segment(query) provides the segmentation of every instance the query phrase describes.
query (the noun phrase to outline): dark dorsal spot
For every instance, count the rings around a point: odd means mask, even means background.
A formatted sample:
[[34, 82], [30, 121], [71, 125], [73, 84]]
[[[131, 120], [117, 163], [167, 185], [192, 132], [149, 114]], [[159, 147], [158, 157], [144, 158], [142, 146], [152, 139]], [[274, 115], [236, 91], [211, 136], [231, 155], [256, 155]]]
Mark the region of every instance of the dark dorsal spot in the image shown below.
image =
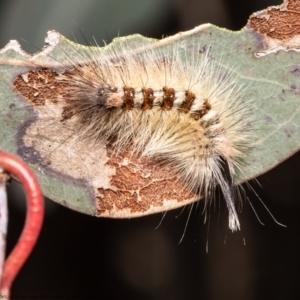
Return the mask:
[[194, 102], [195, 98], [196, 98], [194, 93], [193, 93], [188, 90], [185, 93], [185, 98], [181, 105], [181, 107], [179, 109], [180, 112], [187, 113], [189, 112]]
[[210, 103], [207, 101], [209, 100], [205, 100], [204, 105], [203, 103], [203, 108], [204, 109], [200, 110], [200, 114], [201, 116], [199, 117], [202, 117], [208, 113], [210, 111], [211, 107]]
[[207, 101], [209, 100], [205, 100], [204, 105], [204, 106], [207, 111], [208, 112], [211, 108], [211, 106], [209, 102]]
[[198, 110], [191, 114], [191, 115], [195, 120], [199, 120], [200, 119], [205, 115], [208, 113], [211, 108], [211, 106], [207, 99], [206, 99], [203, 104], [203, 105], [202, 109]]
[[114, 93], [117, 92], [117, 88], [109, 87], [99, 87], [97, 91], [96, 98], [97, 104], [100, 106], [105, 106], [107, 101], [108, 96], [110, 93]]
[[125, 111], [131, 110], [134, 106], [134, 104], [135, 90], [133, 88], [126, 86], [125, 85], [123, 89], [124, 93], [124, 96], [122, 96], [123, 103], [122, 108]]
[[176, 98], [175, 97], [175, 90], [173, 88], [169, 88], [165, 86], [164, 88], [163, 86], [163, 93], [164, 91], [163, 99], [161, 107], [162, 110], [170, 110], [173, 106], [173, 104]]
[[153, 90], [152, 88], [144, 88], [146, 87], [142, 88], [143, 99], [143, 103], [141, 107], [142, 110], [149, 110], [153, 108], [153, 103], [154, 99]]

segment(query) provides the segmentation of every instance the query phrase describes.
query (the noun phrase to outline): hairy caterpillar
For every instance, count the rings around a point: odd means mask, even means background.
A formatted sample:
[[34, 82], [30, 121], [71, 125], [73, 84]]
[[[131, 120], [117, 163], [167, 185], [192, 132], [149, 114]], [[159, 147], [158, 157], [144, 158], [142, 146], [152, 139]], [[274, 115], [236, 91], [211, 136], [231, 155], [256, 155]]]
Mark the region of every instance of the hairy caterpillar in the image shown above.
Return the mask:
[[[236, 207], [237, 198], [234, 187], [234, 177], [241, 171], [244, 155], [250, 150], [251, 138], [249, 127], [251, 116], [249, 112], [250, 102], [243, 99], [234, 74], [229, 67], [223, 67], [215, 61], [208, 47], [198, 46], [187, 48], [186, 45], [167, 46], [163, 49], [145, 49], [139, 52], [120, 39], [119, 44], [109, 47], [105, 55], [99, 50], [91, 55], [85, 54], [85, 62], [70, 61], [67, 65], [60, 63], [57, 68], [36, 68], [15, 78], [14, 87], [34, 108], [38, 115], [39, 120], [51, 115], [50, 121], [41, 125], [36, 121], [36, 127], [25, 126], [26, 135], [18, 153], [26, 160], [28, 151], [38, 157], [41, 152], [48, 152], [38, 143], [34, 142], [31, 136], [40, 136], [48, 130], [49, 157], [60, 148], [69, 147], [69, 153], [79, 144], [87, 144], [86, 151], [92, 151], [87, 157], [98, 151], [104, 145], [111, 156], [119, 157], [129, 152], [126, 158], [151, 159], [155, 165], [168, 170], [170, 174], [178, 174], [174, 181], [182, 183], [180, 189], [184, 189], [195, 198], [203, 198], [207, 206], [215, 196], [216, 186], [220, 187], [227, 205], [229, 216], [229, 228], [234, 231], [240, 228]], [[113, 211], [112, 207], [101, 206], [108, 195], [97, 187], [94, 192], [100, 206], [99, 211]], [[72, 129], [71, 134], [63, 135], [57, 147], [49, 143], [50, 137], [61, 133], [59, 128]], [[42, 167], [58, 169], [51, 160], [46, 167], [48, 154], [43, 157]], [[124, 203], [119, 203], [113, 214], [105, 214], [116, 217], [125, 217], [118, 210]], [[131, 192], [128, 198], [137, 197], [136, 204], [141, 200], [136, 192]], [[57, 121], [58, 127], [54, 127], [54, 115]], [[134, 216], [143, 214], [139, 210]], [[73, 143], [66, 146], [71, 138]], [[121, 162], [124, 166], [126, 159]], [[65, 163], [60, 160], [59, 165]]]

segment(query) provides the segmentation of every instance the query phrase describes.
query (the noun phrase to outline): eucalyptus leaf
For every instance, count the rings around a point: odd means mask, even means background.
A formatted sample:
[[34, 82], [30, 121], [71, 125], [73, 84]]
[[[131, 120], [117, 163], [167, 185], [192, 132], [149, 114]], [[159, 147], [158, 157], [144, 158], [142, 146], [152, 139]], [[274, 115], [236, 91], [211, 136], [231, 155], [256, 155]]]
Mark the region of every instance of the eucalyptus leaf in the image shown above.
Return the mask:
[[[299, 100], [300, 87], [299, 83], [300, 69], [299, 65], [300, 54], [296, 52], [288, 52], [280, 51], [259, 58], [254, 55], [261, 50], [262, 40], [249, 26], [238, 32], [233, 32], [207, 24], [185, 32], [158, 41], [137, 35], [116, 39], [110, 44], [100, 50], [105, 56], [110, 48], [118, 49], [118, 44], [125, 43], [132, 49], [139, 51], [150, 49], [163, 52], [171, 46], [184, 48], [188, 54], [190, 49], [210, 49], [210, 56], [223, 68], [230, 70], [236, 75], [236, 85], [241, 87], [243, 100], [253, 102], [251, 127], [253, 134], [253, 146], [246, 157], [242, 176], [234, 179], [237, 184], [255, 177], [267, 171], [298, 151], [300, 144], [299, 116], [300, 112]], [[99, 48], [88, 47], [76, 44], [66, 39], [56, 32], [49, 32], [44, 50], [32, 56], [23, 53], [17, 43], [12, 41], [0, 51], [0, 96], [1, 106], [0, 123], [1, 149], [22, 156], [26, 161], [26, 153], [20, 151], [23, 135], [27, 125], [33, 118], [35, 113], [25, 100], [16, 92], [13, 86], [16, 76], [40, 68], [57, 68], [72, 61], [81, 62], [87, 57], [92, 57], [95, 52], [99, 53]], [[99, 215], [99, 209], [94, 195], [86, 181], [74, 178], [69, 174], [60, 174], [52, 171], [50, 167], [28, 161], [38, 177], [42, 186], [45, 196], [69, 208], [91, 215]], [[77, 159], [65, 163], [70, 165], [70, 169], [76, 169]], [[138, 216], [129, 212], [121, 217], [127, 217]], [[182, 202], [181, 205], [197, 200], [191, 196], [188, 202]], [[103, 168], [106, 177], [110, 177], [109, 171]], [[101, 166], [105, 166], [105, 160], [103, 160]], [[35, 153], [38, 159], [39, 153]], [[176, 208], [175, 205], [168, 208]]]

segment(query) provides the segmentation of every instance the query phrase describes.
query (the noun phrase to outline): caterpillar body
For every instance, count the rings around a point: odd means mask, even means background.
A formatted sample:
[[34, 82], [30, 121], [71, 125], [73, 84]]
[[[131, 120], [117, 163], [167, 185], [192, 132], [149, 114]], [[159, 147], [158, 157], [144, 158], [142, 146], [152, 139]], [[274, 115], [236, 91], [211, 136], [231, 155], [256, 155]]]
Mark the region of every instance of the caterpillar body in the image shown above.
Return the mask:
[[[140, 167], [147, 160], [154, 162], [153, 166], [167, 170], [174, 175], [180, 190], [187, 190], [186, 194], [204, 201], [206, 206], [215, 198], [215, 190], [218, 185], [224, 196], [229, 215], [229, 228], [234, 231], [240, 228], [236, 207], [237, 197], [234, 185], [234, 179], [241, 170], [245, 155], [251, 146], [251, 134], [249, 128], [251, 102], [243, 99], [241, 89], [236, 82], [236, 77], [230, 67], [222, 67], [221, 62], [215, 61], [208, 47], [167, 46], [163, 51], [159, 49], [145, 49], [141, 52], [131, 48], [125, 41], [118, 46], [111, 46], [105, 56], [101, 51], [88, 57], [84, 63], [72, 62], [67, 65], [61, 64], [57, 69], [45, 68], [37, 68], [16, 77], [14, 84], [16, 91], [28, 100], [42, 119], [43, 115], [55, 114], [60, 128], [72, 128], [72, 133], [68, 135], [59, 147], [64, 149], [67, 139], [73, 138], [73, 146], [77, 143], [89, 144], [90, 154], [105, 145], [106, 152], [117, 159], [122, 157], [124, 166], [125, 152], [129, 161], [133, 156], [141, 160]], [[116, 217], [124, 217], [121, 212], [126, 201], [107, 206], [105, 189], [99, 189], [99, 183], [94, 192], [98, 202], [100, 214]], [[33, 129], [28, 125], [23, 149], [35, 148], [38, 152], [42, 152], [35, 143], [31, 141], [30, 136], [41, 134], [41, 126], [37, 125]], [[136, 204], [141, 200], [137, 192], [138, 188], [127, 195], [127, 199], [136, 197]], [[134, 181], [139, 184], [137, 177], [131, 172]], [[42, 128], [50, 128], [51, 121]], [[56, 127], [51, 134], [59, 133]], [[169, 190], [166, 185], [159, 188]], [[55, 106], [55, 112], [48, 113]], [[132, 216], [142, 215], [141, 211]], [[21, 150], [20, 155], [26, 157]], [[55, 152], [52, 146], [51, 154]]]

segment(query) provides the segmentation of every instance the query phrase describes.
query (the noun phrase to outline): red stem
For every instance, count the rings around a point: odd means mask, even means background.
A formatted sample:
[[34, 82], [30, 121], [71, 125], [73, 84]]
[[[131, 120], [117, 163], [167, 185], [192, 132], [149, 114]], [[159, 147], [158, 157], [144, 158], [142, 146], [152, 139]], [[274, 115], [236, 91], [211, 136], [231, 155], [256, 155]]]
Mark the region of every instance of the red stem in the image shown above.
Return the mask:
[[22, 232], [17, 244], [5, 262], [4, 267], [0, 290], [0, 295], [9, 298], [11, 285], [22, 266], [26, 261], [34, 246], [40, 232], [43, 220], [44, 210], [44, 203], [41, 189], [37, 180], [34, 174], [24, 162], [18, 158], [10, 154], [0, 151], [0, 166], [2, 166], [6, 172], [13, 174], [20, 182], [23, 186], [26, 195], [27, 203], [26, 221]]

